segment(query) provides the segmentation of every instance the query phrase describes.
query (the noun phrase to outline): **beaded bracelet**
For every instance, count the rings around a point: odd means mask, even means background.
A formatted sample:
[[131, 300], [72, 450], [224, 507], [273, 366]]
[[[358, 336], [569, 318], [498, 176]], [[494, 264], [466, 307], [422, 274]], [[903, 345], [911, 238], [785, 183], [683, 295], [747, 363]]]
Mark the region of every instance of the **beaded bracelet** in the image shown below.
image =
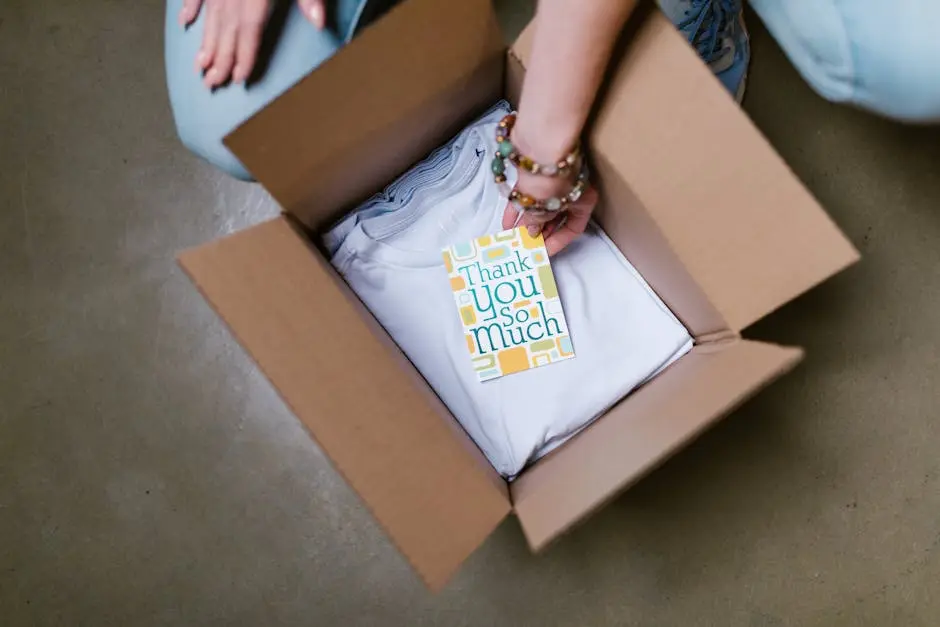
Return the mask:
[[496, 131], [497, 149], [491, 165], [492, 171], [497, 182], [500, 183], [505, 181], [505, 169], [507, 160], [516, 167], [532, 174], [549, 177], [568, 176], [570, 172], [578, 163], [581, 159], [580, 145], [576, 145], [574, 149], [563, 159], [551, 164], [541, 164], [527, 156], [520, 154], [512, 143], [509, 137], [516, 120], [516, 113], [509, 113], [497, 124]]
[[569, 205], [578, 201], [586, 190], [589, 184], [589, 172], [586, 164], [582, 163], [581, 169], [571, 191], [564, 196], [545, 199], [537, 199], [530, 195], [519, 191], [516, 187], [509, 188], [508, 184], [505, 184], [505, 180], [496, 182], [504, 185], [503, 192], [520, 212], [556, 213], [565, 211]]

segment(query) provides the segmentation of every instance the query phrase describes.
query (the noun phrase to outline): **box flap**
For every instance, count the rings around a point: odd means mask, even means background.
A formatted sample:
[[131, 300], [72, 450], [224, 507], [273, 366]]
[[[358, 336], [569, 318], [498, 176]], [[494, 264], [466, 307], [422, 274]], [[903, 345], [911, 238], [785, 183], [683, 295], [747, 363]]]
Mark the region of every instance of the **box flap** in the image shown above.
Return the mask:
[[469, 554], [486, 538], [510, 509], [505, 486], [427, 388], [381, 328], [283, 216], [234, 235], [183, 253], [179, 262], [281, 394], [283, 398], [431, 588], [439, 588]]
[[473, 114], [495, 102], [501, 94], [505, 44], [489, 0], [464, 0], [455, 3], [436, 0], [411, 0], [401, 3], [334, 56], [229, 135], [224, 142], [286, 210], [315, 231], [337, 215], [339, 210], [375, 192], [457, 131]]
[[680, 259], [649, 213], [612, 165], [600, 155], [594, 155], [592, 165], [600, 198], [594, 217], [610, 238], [628, 258], [630, 262], [693, 336], [699, 339], [723, 335], [733, 335], [726, 322]]
[[713, 423], [762, 387], [795, 365], [802, 356], [802, 350], [749, 341], [740, 340], [718, 347], [698, 346], [659, 376], [625, 400], [563, 447], [540, 461], [511, 484], [514, 507], [530, 546], [539, 549], [670, 457]]
[[[655, 10], [635, 17], [614, 61], [616, 67], [602, 94], [589, 134], [591, 149], [614, 166], [658, 225], [685, 266], [732, 329], [737, 332], [858, 259], [858, 253], [665, 17]], [[530, 26], [513, 45], [513, 52], [525, 62], [531, 48], [532, 30]]]

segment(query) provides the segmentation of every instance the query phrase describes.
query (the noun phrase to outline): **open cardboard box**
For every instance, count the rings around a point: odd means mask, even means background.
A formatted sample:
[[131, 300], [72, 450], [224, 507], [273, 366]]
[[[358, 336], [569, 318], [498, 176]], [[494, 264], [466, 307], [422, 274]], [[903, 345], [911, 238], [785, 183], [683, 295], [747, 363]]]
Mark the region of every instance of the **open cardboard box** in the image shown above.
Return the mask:
[[529, 27], [507, 52], [489, 0], [406, 0], [337, 55], [231, 134], [225, 141], [283, 207], [286, 215], [181, 254], [180, 263], [431, 589], [438, 589], [509, 513], [514, 512], [532, 549], [538, 550], [669, 457], [746, 398], [798, 363], [802, 350], [741, 339], [739, 331], [858, 259], [855, 250], [664, 17], [646, 9], [633, 18], [628, 44], [618, 51], [589, 127], [589, 149], [603, 202], [596, 219], [697, 340], [692, 351], [559, 449], [537, 462], [509, 485], [501, 479], [396, 346], [336, 274], [315, 244], [315, 234], [426, 155], [503, 95], [515, 103], [532, 39]]

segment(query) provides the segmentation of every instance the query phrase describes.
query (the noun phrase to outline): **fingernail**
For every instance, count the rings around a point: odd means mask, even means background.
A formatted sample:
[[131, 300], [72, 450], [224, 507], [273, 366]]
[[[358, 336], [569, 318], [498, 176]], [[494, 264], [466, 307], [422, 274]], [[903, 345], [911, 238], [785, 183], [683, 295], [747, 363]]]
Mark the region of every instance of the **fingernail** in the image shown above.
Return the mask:
[[538, 236], [541, 232], [541, 227], [538, 225], [530, 225], [526, 228], [528, 228], [529, 236], [534, 237]]
[[309, 12], [310, 17], [313, 22], [319, 29], [323, 29], [325, 25], [325, 18], [322, 6], [317, 2], [310, 7]]

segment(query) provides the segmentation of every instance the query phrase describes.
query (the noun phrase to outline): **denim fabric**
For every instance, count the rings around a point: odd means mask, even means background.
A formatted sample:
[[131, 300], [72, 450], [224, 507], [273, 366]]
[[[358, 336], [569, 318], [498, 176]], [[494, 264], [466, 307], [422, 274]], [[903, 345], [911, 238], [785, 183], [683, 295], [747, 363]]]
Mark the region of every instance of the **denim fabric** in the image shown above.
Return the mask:
[[377, 5], [390, 6], [394, 0], [337, 0], [327, 3], [329, 28], [320, 31], [307, 21], [294, 0], [279, 0], [266, 33], [270, 47], [259, 63], [260, 72], [251, 78], [248, 85], [230, 84], [211, 91], [203, 85], [201, 74], [195, 70], [195, 59], [203, 38], [204, 11], [188, 29], [183, 29], [177, 22], [183, 0], [167, 0], [165, 27], [165, 64], [170, 101], [179, 136], [188, 148], [214, 165], [238, 178], [250, 180], [251, 176], [237, 159], [222, 143], [222, 138], [330, 57], [362, 28], [361, 19], [367, 9], [370, 16], [378, 15]]
[[751, 4], [801, 74], [814, 89], [827, 99], [853, 104], [886, 116], [906, 121], [927, 122], [940, 120], [940, 1], [931, 0], [751, 0]]

